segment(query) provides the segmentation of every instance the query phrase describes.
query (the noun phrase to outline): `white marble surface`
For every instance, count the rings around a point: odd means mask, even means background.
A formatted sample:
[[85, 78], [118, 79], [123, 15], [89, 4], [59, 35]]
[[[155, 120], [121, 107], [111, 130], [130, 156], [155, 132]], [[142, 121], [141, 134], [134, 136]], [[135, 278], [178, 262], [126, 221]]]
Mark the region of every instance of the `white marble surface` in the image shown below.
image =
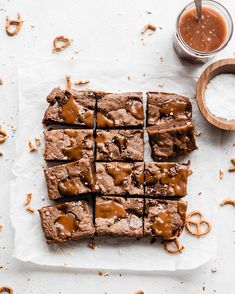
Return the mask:
[[[154, 69], [161, 55], [168, 62], [178, 62], [171, 47], [171, 40], [177, 12], [188, 2], [183, 0], [175, 1], [166, 0], [150, 1], [131, 0], [127, 1], [122, 0], [76, 1], [72, 0], [64, 1], [30, 1], [2, 0], [0, 4], [0, 75], [4, 81], [4, 85], [0, 89], [0, 123], [8, 131], [10, 138], [0, 149], [5, 154], [0, 160], [1, 189], [0, 222], [4, 227], [0, 235], [0, 263], [3, 267], [0, 271], [0, 285], [6, 284], [12, 286], [16, 293], [90, 293], [133, 293], [140, 288], [147, 293], [220, 293], [233, 294], [235, 286], [234, 275], [235, 243], [234, 229], [235, 218], [234, 209], [230, 207], [219, 208], [218, 218], [219, 224], [218, 254], [216, 259], [196, 270], [185, 272], [163, 272], [146, 274], [133, 272], [109, 272], [109, 276], [100, 276], [94, 271], [83, 271], [64, 268], [39, 267], [32, 264], [22, 263], [12, 258], [14, 233], [10, 223], [9, 214], [11, 169], [14, 158], [14, 133], [12, 129], [17, 123], [17, 62], [25, 58], [45, 57], [50, 58], [68, 58], [99, 59], [146, 63], [151, 63]], [[231, 133], [222, 133], [221, 168], [228, 169], [230, 158], [235, 156], [235, 135]], [[14, 17], [17, 12], [21, 13], [25, 21], [22, 30], [18, 36], [10, 38], [5, 33], [4, 27], [6, 15]], [[52, 41], [55, 36], [62, 34], [70, 36], [74, 39], [73, 45], [62, 53], [55, 55], [51, 53]], [[225, 177], [221, 182], [221, 191], [218, 195], [218, 200], [228, 196], [233, 197], [235, 175], [225, 172]], [[146, 35], [143, 42], [139, 33], [144, 24], [151, 21], [164, 29], [159, 29], [151, 36]], [[232, 57], [234, 50], [235, 37], [221, 56]], [[231, 0], [222, 1], [230, 10], [235, 17], [235, 2]], [[213, 184], [208, 173], [208, 186]], [[214, 268], [218, 270], [214, 273], [210, 270]], [[208, 158], [209, 165], [213, 158]], [[145, 12], [150, 10], [152, 14]]]

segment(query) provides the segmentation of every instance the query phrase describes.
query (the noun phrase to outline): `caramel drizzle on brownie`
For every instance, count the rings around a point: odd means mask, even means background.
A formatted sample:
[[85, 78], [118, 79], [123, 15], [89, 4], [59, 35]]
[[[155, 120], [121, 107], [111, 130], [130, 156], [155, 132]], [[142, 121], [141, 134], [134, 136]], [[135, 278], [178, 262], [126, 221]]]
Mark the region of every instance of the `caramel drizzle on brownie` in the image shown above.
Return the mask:
[[157, 183], [158, 182], [163, 185], [169, 185], [174, 191], [176, 195], [181, 196], [185, 196], [186, 192], [187, 182], [187, 177], [189, 176], [190, 172], [188, 168], [184, 166], [175, 165], [175, 166], [169, 163], [160, 163], [158, 167], [162, 170], [157, 173], [158, 174], [151, 174], [151, 171], [147, 171], [145, 176], [146, 184], [149, 185], [153, 185]]
[[64, 119], [64, 122], [70, 124], [74, 124], [78, 118], [79, 114], [79, 110], [78, 105], [75, 100], [74, 96], [71, 94], [69, 94], [69, 98], [67, 102], [62, 106], [62, 110], [61, 114], [63, 119]]
[[127, 147], [127, 142], [128, 144], [127, 138], [119, 134], [118, 134], [113, 138], [112, 143], [113, 143], [117, 146], [118, 146], [120, 154], [124, 149], [128, 148]]
[[128, 112], [130, 112], [132, 116], [139, 120], [140, 120], [144, 119], [143, 106], [141, 102], [137, 100], [135, 100], [131, 99], [127, 101], [125, 108]]
[[76, 102], [75, 97], [70, 93], [68, 93], [68, 100], [62, 107], [61, 115], [65, 123], [70, 124], [75, 124], [77, 120], [80, 122], [84, 123], [85, 125], [92, 126], [93, 124], [93, 113], [90, 111], [81, 110]]
[[122, 134], [118, 134], [113, 137], [111, 142], [110, 142], [109, 138], [104, 134], [106, 133], [99, 133], [99, 134], [96, 138], [97, 148], [103, 152], [107, 151], [105, 149], [105, 145], [109, 144], [108, 143], [112, 143], [116, 145], [118, 147], [120, 154], [125, 148], [126, 150], [127, 146], [128, 141], [126, 137], [121, 135]]
[[159, 212], [155, 218], [154, 222], [152, 223], [151, 227], [155, 235], [164, 239], [171, 239], [174, 235], [174, 231], [175, 229], [172, 223], [172, 221], [171, 216], [167, 210], [161, 210], [163, 211], [159, 211]]
[[165, 115], [168, 116], [172, 116], [177, 120], [185, 117], [186, 116], [185, 112], [187, 111], [188, 104], [184, 101], [178, 101], [180, 100], [175, 101], [175, 99], [169, 99], [164, 103], [162, 104], [160, 110], [159, 108], [160, 113]]
[[107, 173], [113, 177], [114, 181], [114, 185], [117, 186], [121, 184], [124, 180], [126, 180], [131, 173], [132, 169], [130, 165], [125, 163], [114, 163], [111, 165], [107, 165], [106, 169]]
[[78, 195], [80, 191], [80, 187], [78, 182], [77, 182], [76, 178], [71, 178], [73, 179], [66, 179], [63, 181], [59, 183], [58, 188], [60, 193], [65, 196], [71, 196]]
[[[71, 142], [71, 146], [62, 150], [63, 154], [70, 160], [78, 160], [82, 158], [83, 156], [83, 150], [86, 140], [91, 141], [92, 139], [92, 135], [88, 135], [83, 139], [79, 140], [75, 140]], [[76, 137], [78, 134], [76, 130], [65, 130], [65, 132], [63, 132], [71, 138], [76, 138]], [[86, 144], [86, 149], [88, 149], [88, 147]], [[89, 148], [90, 150], [93, 148]]]
[[[79, 194], [80, 192], [80, 186], [79, 179], [83, 184], [83, 185], [91, 188], [92, 190], [94, 187], [94, 181], [93, 176], [91, 171], [87, 166], [83, 166], [83, 168], [79, 173], [79, 174], [73, 177], [69, 177], [62, 181], [58, 184], [58, 189], [61, 194], [65, 196], [75, 196]], [[68, 165], [71, 167], [77, 167], [75, 166], [79, 163], [75, 162], [73, 162]]]
[[96, 218], [112, 218], [114, 217], [121, 218], [125, 217], [126, 213], [125, 209], [122, 204], [117, 203], [113, 200], [111, 201], [107, 201], [100, 203], [96, 203], [95, 210], [95, 214]]
[[77, 218], [73, 213], [69, 212], [67, 213], [62, 215], [57, 218], [55, 222], [55, 226], [59, 237], [62, 239], [66, 239], [70, 237], [78, 230], [79, 226], [79, 222]]
[[112, 120], [108, 118], [101, 112], [97, 112], [97, 125], [100, 127], [112, 127], [114, 124], [113, 120]]

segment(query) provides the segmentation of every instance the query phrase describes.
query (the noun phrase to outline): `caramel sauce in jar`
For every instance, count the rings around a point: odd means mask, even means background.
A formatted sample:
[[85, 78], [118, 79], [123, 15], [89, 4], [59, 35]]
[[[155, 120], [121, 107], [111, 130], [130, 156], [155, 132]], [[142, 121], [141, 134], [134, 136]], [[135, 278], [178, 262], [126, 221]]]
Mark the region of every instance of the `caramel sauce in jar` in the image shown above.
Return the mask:
[[211, 8], [207, 7], [202, 7], [202, 20], [198, 21], [195, 7], [193, 8], [182, 15], [179, 22], [179, 31], [185, 43], [190, 47], [195, 50], [203, 52], [210, 52], [215, 50], [219, 48], [225, 42], [227, 34], [227, 27], [224, 19], [222, 15], [215, 10]]
[[233, 32], [233, 21], [231, 16], [227, 9], [223, 5], [216, 1], [212, 0], [202, 0], [202, 17], [199, 21], [197, 18], [196, 8], [194, 2], [189, 3], [178, 15], [176, 23], [176, 31], [173, 40], [173, 46], [179, 58], [192, 63], [204, 63], [214, 56], [224, 48], [226, 47], [232, 36]]

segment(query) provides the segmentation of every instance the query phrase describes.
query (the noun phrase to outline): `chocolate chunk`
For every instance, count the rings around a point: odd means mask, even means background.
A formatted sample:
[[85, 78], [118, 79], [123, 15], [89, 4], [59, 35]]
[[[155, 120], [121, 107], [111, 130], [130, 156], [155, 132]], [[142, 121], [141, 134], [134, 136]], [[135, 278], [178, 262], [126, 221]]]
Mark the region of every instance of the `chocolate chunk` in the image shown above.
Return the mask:
[[51, 200], [55, 200], [61, 198], [72, 196], [77, 196], [89, 193], [94, 192], [94, 182], [95, 184], [94, 178], [91, 161], [87, 159], [81, 159], [81, 160], [70, 163], [69, 164], [59, 165], [52, 167], [48, 167], [44, 168], [44, 171], [47, 184], [48, 192], [48, 196]]
[[195, 141], [194, 134], [194, 125], [190, 122], [174, 122], [170, 123], [165, 123], [150, 127], [147, 128], [148, 133], [149, 137], [149, 141], [151, 148], [152, 156], [155, 160], [160, 161], [181, 156], [191, 152], [197, 148]]
[[44, 132], [45, 144], [45, 150], [44, 154], [45, 160], [78, 160], [82, 158], [87, 157], [91, 159], [93, 158], [93, 130], [78, 130], [66, 129], [64, 130], [52, 130]]
[[39, 209], [41, 220], [41, 224], [48, 244], [53, 243], [62, 243], [66, 242], [70, 240], [75, 240], [87, 237], [92, 237], [95, 231], [89, 209], [86, 201], [79, 201], [77, 202], [71, 202], [58, 205], [54, 205], [46, 207]]
[[130, 127], [143, 127], [144, 123], [143, 100], [143, 93], [134, 92], [133, 93], [111, 94], [112, 93], [106, 94], [102, 94], [98, 96], [97, 105], [97, 127], [100, 128]]
[[188, 97], [182, 96], [174, 93], [154, 92], [147, 92], [147, 126], [153, 126], [159, 123], [173, 121], [191, 120], [192, 116], [192, 106], [190, 101]]
[[96, 96], [95, 92], [90, 91], [62, 90], [58, 87], [56, 88], [48, 95], [47, 100], [50, 105], [49, 106], [44, 116], [43, 123], [47, 125], [58, 123], [62, 124], [75, 125], [89, 127], [93, 127], [94, 123], [94, 112], [96, 100]]
[[106, 235], [116, 237], [142, 237], [143, 233], [143, 223], [142, 216], [143, 218], [144, 199], [133, 198], [111, 197], [96, 197], [95, 214], [95, 226], [96, 234], [101, 235]]
[[187, 206], [187, 202], [182, 201], [162, 200], [150, 199], [146, 199], [145, 207], [144, 224], [144, 236], [148, 236], [157, 237], [166, 240], [171, 240], [176, 238], [180, 236], [184, 227], [185, 223]]
[[114, 160], [123, 161], [144, 161], [144, 151], [143, 130], [111, 130], [107, 131], [103, 130], [97, 130], [96, 145], [96, 160], [105, 161], [116, 161]]
[[160, 163], [154, 162], [145, 163], [145, 196], [160, 197], [164, 196], [173, 197], [184, 197], [187, 193], [187, 179], [191, 172], [190, 169], [190, 161], [186, 164], [182, 163], [170, 162], [164, 162]]
[[144, 163], [109, 162], [111, 163], [100, 163], [96, 162], [96, 189], [103, 195], [144, 195]]

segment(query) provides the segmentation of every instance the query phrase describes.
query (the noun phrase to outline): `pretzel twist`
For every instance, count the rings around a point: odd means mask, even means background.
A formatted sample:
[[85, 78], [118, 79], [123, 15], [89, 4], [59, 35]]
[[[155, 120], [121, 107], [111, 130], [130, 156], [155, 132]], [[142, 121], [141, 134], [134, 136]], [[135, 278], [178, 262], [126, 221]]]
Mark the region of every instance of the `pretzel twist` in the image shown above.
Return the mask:
[[59, 52], [63, 50], [69, 46], [70, 46], [70, 45], [72, 41], [73, 40], [66, 37], [61, 35], [62, 36], [58, 36], [54, 39], [53, 44], [53, 52]]
[[7, 286], [4, 286], [0, 287], [0, 293], [4, 293], [5, 292], [10, 294], [14, 294], [14, 292], [12, 288]]
[[[195, 235], [193, 236], [199, 237], [203, 236], [207, 234], [211, 231], [211, 226], [210, 222], [205, 219], [204, 218], [203, 214], [199, 211], [193, 211], [187, 215], [185, 224], [186, 228], [190, 234]], [[197, 220], [193, 220], [192, 217], [194, 216], [199, 216], [199, 219]], [[202, 225], [206, 225], [206, 229], [202, 230]], [[192, 225], [195, 229], [196, 227], [196, 230], [192, 229]]]
[[[182, 253], [182, 251], [183, 251], [185, 247], [181, 244], [180, 243], [178, 239], [177, 238], [171, 241], [164, 241], [164, 243], [163, 243], [165, 251], [169, 252], [167, 253], [175, 254]], [[175, 248], [170, 248], [169, 244], [170, 245], [171, 245], [174, 244], [175, 246]]]
[[[6, 18], [6, 33], [10, 36], [14, 36], [19, 33], [19, 32], [21, 29], [23, 22], [23, 21], [19, 13], [17, 13], [17, 19], [13, 20], [10, 20], [8, 16]], [[10, 26], [15, 26], [15, 29], [13, 30], [11, 30]]]
[[6, 141], [7, 139], [7, 135], [6, 131], [5, 131], [2, 129], [0, 129], [0, 143], [2, 143]]

